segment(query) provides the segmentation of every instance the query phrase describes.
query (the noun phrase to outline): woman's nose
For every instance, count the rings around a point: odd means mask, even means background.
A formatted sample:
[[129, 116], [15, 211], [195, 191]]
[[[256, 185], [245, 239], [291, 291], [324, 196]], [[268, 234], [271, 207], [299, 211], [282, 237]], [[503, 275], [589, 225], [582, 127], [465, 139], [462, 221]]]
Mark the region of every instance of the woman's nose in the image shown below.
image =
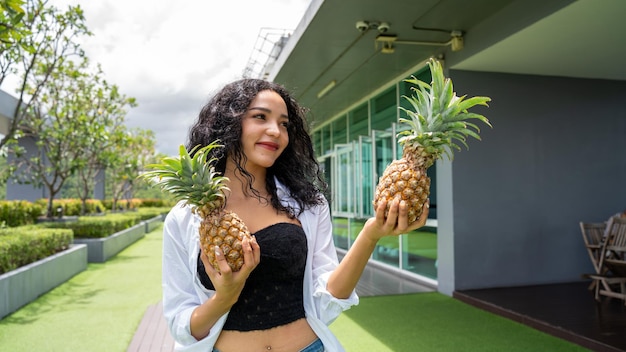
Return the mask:
[[279, 136], [280, 134], [280, 128], [278, 124], [279, 123], [270, 123], [266, 131], [267, 134], [273, 136]]

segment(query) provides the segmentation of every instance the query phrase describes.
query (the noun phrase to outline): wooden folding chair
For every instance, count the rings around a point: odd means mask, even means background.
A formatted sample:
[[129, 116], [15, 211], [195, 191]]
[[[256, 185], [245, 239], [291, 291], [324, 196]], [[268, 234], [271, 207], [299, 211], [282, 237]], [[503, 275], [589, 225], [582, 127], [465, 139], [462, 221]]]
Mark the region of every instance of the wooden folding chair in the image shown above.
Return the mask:
[[600, 254], [599, 267], [599, 274], [588, 275], [599, 283], [595, 285], [595, 296], [596, 300], [600, 300], [600, 295], [622, 299], [626, 306], [626, 218], [616, 216], [609, 219], [604, 236], [604, 240]]
[[[580, 227], [585, 246], [594, 268], [594, 274], [597, 275], [601, 274], [599, 263], [600, 263], [600, 256], [602, 248], [605, 231], [607, 226], [607, 222], [599, 223], [590, 223], [580, 222]], [[599, 281], [593, 280], [589, 287], [589, 290], [594, 290]], [[583, 277], [589, 277], [589, 274], [584, 274]]]

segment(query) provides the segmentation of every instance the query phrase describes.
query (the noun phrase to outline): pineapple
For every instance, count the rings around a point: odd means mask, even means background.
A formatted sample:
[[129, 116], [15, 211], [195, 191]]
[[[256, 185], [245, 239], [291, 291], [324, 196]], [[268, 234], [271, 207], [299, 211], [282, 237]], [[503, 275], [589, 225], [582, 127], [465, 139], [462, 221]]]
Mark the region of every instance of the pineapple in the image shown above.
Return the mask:
[[223, 147], [214, 142], [200, 149], [195, 146], [189, 154], [182, 144], [179, 149], [180, 157], [167, 157], [162, 159], [162, 163], [147, 165], [151, 170], [141, 175], [142, 178], [155, 182], [162, 190], [170, 192], [176, 200], [183, 200], [185, 206], [190, 205], [193, 213], [199, 215], [202, 219], [199, 228], [200, 245], [208, 257], [212, 266], [219, 270], [215, 256], [214, 246], [219, 246], [224, 254], [227, 262], [233, 271], [239, 271], [243, 263], [242, 239], [251, 235], [242, 220], [233, 212], [224, 210], [225, 202], [224, 190], [229, 190], [224, 183], [228, 181], [227, 177], [219, 176], [214, 169], [215, 158], [207, 159], [208, 153], [214, 148]]
[[377, 185], [374, 200], [375, 208], [380, 200], [387, 200], [387, 213], [392, 200], [399, 196], [407, 203], [409, 210], [409, 224], [420, 218], [424, 204], [430, 195], [430, 180], [425, 171], [438, 159], [445, 155], [452, 161], [454, 149], [461, 150], [460, 146], [454, 142], [459, 142], [467, 148], [466, 137], [470, 136], [480, 141], [478, 125], [467, 121], [473, 119], [479, 120], [491, 127], [490, 121], [482, 115], [468, 112], [468, 109], [476, 105], [487, 105], [491, 98], [482, 96], [465, 99], [465, 96], [457, 97], [450, 79], [444, 77], [442, 67], [439, 61], [432, 59], [428, 62], [432, 76], [432, 81], [430, 85], [413, 77], [405, 81], [419, 86], [412, 88], [414, 95], [402, 97], [410, 102], [412, 110], [400, 108], [407, 113], [408, 118], [401, 118], [400, 122], [408, 125], [409, 129], [398, 133], [399, 141], [403, 148], [403, 158], [394, 161], [386, 168]]

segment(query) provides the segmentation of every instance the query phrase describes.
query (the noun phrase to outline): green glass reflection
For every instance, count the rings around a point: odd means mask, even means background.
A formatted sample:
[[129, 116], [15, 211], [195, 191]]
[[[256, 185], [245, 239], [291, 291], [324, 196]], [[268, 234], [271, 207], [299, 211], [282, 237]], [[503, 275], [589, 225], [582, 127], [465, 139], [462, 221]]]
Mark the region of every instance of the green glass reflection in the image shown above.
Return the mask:
[[333, 238], [335, 246], [338, 248], [346, 250], [349, 249], [349, 236], [348, 232], [349, 228], [348, 219], [339, 217], [333, 217]]
[[[380, 239], [372, 255], [372, 259], [413, 273], [433, 279], [437, 280], [437, 235], [434, 229], [430, 228], [423, 228], [401, 236], [391, 236]], [[347, 250], [356, 239], [366, 220], [367, 219], [353, 219], [338, 217], [333, 217], [334, 242], [337, 247]]]

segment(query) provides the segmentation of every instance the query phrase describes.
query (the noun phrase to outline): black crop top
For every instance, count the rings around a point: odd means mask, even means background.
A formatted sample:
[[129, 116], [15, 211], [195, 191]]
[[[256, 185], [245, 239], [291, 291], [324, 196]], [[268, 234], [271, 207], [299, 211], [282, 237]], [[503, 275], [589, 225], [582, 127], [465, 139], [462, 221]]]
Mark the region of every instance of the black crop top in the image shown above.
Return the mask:
[[[249, 276], [238, 300], [231, 309], [223, 329], [241, 331], [263, 330], [287, 324], [305, 317], [303, 302], [303, 282], [307, 253], [307, 240], [302, 227], [292, 223], [281, 222], [271, 225], [254, 233], [261, 250], [261, 259], [259, 264]], [[208, 289], [214, 290], [214, 286], [205, 271], [204, 266], [198, 255], [198, 272], [201, 283]]]

